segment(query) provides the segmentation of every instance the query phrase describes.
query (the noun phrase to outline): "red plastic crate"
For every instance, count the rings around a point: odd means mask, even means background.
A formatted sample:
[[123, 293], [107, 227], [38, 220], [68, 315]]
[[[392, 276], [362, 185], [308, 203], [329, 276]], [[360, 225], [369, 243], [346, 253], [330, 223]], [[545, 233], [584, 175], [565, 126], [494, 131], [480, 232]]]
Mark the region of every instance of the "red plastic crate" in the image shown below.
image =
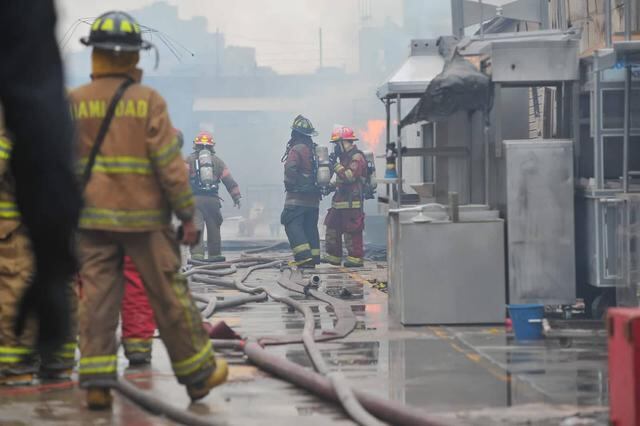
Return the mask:
[[615, 426], [640, 426], [640, 308], [613, 308], [608, 311], [608, 325], [609, 383], [610, 391], [609, 395], [610, 415], [610, 425]]

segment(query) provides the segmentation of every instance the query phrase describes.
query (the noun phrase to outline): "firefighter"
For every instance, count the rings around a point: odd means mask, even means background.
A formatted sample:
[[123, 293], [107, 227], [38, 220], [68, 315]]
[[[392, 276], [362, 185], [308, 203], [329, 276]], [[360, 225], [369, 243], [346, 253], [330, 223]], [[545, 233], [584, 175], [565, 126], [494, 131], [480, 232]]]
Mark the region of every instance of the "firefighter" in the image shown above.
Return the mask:
[[21, 221], [28, 230], [35, 263], [34, 275], [18, 307], [16, 328], [20, 334], [27, 318], [34, 317], [38, 324], [37, 346], [41, 354], [58, 350], [66, 340], [71, 323], [69, 302], [66, 293], [77, 269], [77, 261], [73, 247], [81, 204], [81, 195], [77, 187], [73, 170], [72, 152], [73, 128], [64, 89], [63, 67], [57, 43], [55, 1], [45, 0], [27, 9], [24, 2], [0, 1], [0, 100], [5, 109], [6, 126], [15, 142], [11, 163], [16, 198], [21, 214]]
[[202, 236], [206, 224], [208, 259], [204, 258], [205, 242], [191, 249], [191, 256], [195, 260], [214, 262], [222, 262], [226, 260], [221, 254], [221, 241], [220, 230], [223, 220], [221, 212], [221, 200], [219, 196], [219, 187], [221, 181], [231, 196], [235, 207], [240, 208], [241, 195], [239, 186], [233, 178], [228, 168], [222, 159], [215, 155], [215, 142], [211, 133], [202, 131], [196, 136], [193, 143], [193, 152], [188, 159], [191, 186], [195, 196], [196, 204], [196, 210], [195, 223]]
[[313, 268], [320, 263], [320, 242], [318, 230], [319, 204], [321, 197], [320, 190], [316, 184], [315, 167], [315, 144], [311, 138], [318, 135], [311, 122], [305, 116], [299, 115], [293, 121], [291, 136], [285, 153], [282, 159], [284, 163], [284, 182], [286, 193], [285, 205], [281, 217], [281, 222], [285, 229], [294, 257], [292, 265], [304, 268]]
[[93, 22], [89, 36], [81, 39], [82, 43], [92, 47], [92, 82], [71, 91], [70, 102], [76, 123], [77, 151], [83, 178], [85, 203], [81, 214], [78, 244], [81, 266], [80, 274], [83, 285], [80, 307], [80, 348], [79, 383], [85, 389], [89, 409], [106, 409], [112, 405], [111, 391], [102, 383], [117, 379], [117, 346], [115, 332], [117, 327], [123, 293], [123, 256], [128, 255], [139, 270], [176, 376], [193, 401], [203, 398], [212, 388], [226, 381], [228, 369], [225, 361], [214, 356], [210, 340], [201, 325], [200, 314], [192, 299], [185, 279], [179, 272], [180, 265], [176, 235], [169, 226], [172, 210], [182, 224], [182, 244], [193, 245], [197, 242], [197, 230], [193, 222], [194, 201], [188, 180], [188, 176], [163, 98], [154, 90], [140, 84], [141, 72], [136, 66], [139, 60], [139, 50], [153, 47], [142, 39], [139, 25], [128, 13], [108, 11]]
[[[124, 271], [125, 287], [122, 305], [122, 338], [121, 343], [130, 365], [142, 365], [151, 363], [153, 337], [156, 327], [153, 310], [150, 304], [140, 274], [129, 256], [125, 256], [124, 263]], [[181, 151], [184, 144], [184, 139], [182, 131], [178, 129], [173, 129]]]
[[8, 385], [31, 384], [37, 373], [44, 379], [69, 379], [73, 367], [76, 347], [75, 295], [70, 281], [66, 295], [71, 301], [71, 329], [63, 346], [51, 355], [43, 355], [39, 361], [34, 346], [38, 325], [31, 317], [27, 322], [22, 334], [18, 337], [13, 330], [20, 298], [25, 292], [34, 272], [34, 262], [27, 231], [21, 222], [19, 213], [15, 203], [13, 179], [8, 169], [9, 158], [13, 147], [3, 130], [2, 113], [0, 109], [0, 251], [1, 255], [0, 262], [0, 384]]
[[364, 220], [363, 203], [364, 199], [363, 182], [367, 172], [367, 163], [363, 154], [354, 143], [357, 139], [353, 130], [348, 127], [337, 127], [332, 133], [330, 141], [334, 146], [334, 152], [331, 156], [331, 167], [335, 175], [335, 193], [332, 200], [332, 206], [325, 217], [326, 232], [325, 236], [326, 252], [325, 260], [329, 263], [335, 265], [342, 265], [342, 239], [343, 235], [348, 254], [344, 263], [344, 267], [358, 267], [363, 265], [363, 238]]
[[126, 357], [131, 365], [141, 365], [150, 363], [153, 338], [156, 327], [154, 316], [141, 276], [130, 257], [125, 256], [124, 265], [124, 277], [125, 281], [124, 296], [122, 302], [122, 337], [121, 342]]
[[[142, 365], [151, 363], [153, 338], [156, 328], [153, 310], [151, 306], [141, 277], [130, 257], [125, 256], [124, 263], [124, 271], [125, 287], [122, 305], [121, 323], [122, 333], [121, 343], [130, 365]], [[184, 144], [184, 137], [181, 130], [174, 128], [174, 133], [181, 151]]]

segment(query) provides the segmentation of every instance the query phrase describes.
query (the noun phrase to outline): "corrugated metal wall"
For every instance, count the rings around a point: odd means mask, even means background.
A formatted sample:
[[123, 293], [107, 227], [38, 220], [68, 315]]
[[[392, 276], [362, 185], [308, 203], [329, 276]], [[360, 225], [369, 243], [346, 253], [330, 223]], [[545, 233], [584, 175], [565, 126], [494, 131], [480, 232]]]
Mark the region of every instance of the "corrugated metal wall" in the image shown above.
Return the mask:
[[[550, 0], [550, 11], [557, 11], [559, 1], [564, 3], [567, 16], [567, 21], [563, 27], [581, 27], [583, 30], [581, 46], [581, 51], [583, 55], [587, 55], [595, 49], [605, 46], [605, 1], [611, 1], [612, 15], [612, 34], [624, 32], [624, 21], [623, 6], [626, 0]], [[632, 21], [633, 25], [632, 31], [638, 31], [640, 28], [640, 0], [631, 0], [631, 11], [633, 15]], [[562, 28], [556, 14], [551, 12], [551, 24], [553, 28]]]

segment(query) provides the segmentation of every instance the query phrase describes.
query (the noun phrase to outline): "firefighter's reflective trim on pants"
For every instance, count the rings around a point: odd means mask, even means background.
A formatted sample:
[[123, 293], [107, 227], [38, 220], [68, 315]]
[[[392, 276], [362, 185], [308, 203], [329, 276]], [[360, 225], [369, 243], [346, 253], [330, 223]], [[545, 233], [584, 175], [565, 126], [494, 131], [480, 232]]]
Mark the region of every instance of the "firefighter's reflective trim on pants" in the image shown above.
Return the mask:
[[195, 200], [191, 188], [187, 189], [179, 194], [175, 198], [171, 200], [171, 204], [174, 210], [180, 210], [191, 206], [195, 204]]
[[338, 209], [340, 209], [361, 208], [361, 201], [357, 200], [351, 202], [345, 201], [335, 201], [332, 203], [332, 207]]
[[32, 349], [25, 347], [16, 347], [0, 346], [0, 364], [14, 364], [22, 362], [27, 357], [33, 353]]
[[18, 209], [16, 203], [11, 201], [0, 201], [0, 219], [7, 219], [16, 220], [20, 218], [20, 214]]
[[134, 338], [126, 338], [122, 340], [122, 344], [126, 353], [131, 353], [135, 352], [140, 353], [146, 353], [151, 352], [153, 340], [152, 339]]
[[311, 249], [311, 252], [312, 256], [320, 256], [320, 249]]
[[213, 366], [215, 362], [211, 342], [205, 334], [206, 342], [205, 344], [199, 342], [202, 328], [202, 320], [200, 314], [192, 300], [188, 289], [188, 285], [185, 277], [181, 273], [176, 273], [172, 281], [172, 288], [177, 298], [184, 310], [186, 324], [191, 333], [192, 348], [196, 349], [202, 344], [202, 348], [194, 355], [186, 359], [171, 363], [175, 374], [181, 383], [184, 383], [184, 379], [193, 373], [206, 368]]
[[212, 346], [211, 342], [209, 339], [200, 351], [191, 357], [181, 361], [173, 363], [172, 364], [173, 369], [176, 376], [181, 377], [187, 376], [208, 365], [211, 361], [213, 357]]
[[75, 354], [77, 346], [77, 342], [70, 342], [63, 345], [62, 348], [54, 353], [54, 357], [66, 361], [75, 359]]
[[301, 244], [292, 248], [294, 255], [297, 254], [301, 253], [305, 251], [311, 250], [311, 248], [309, 244], [307, 243], [303, 243], [305, 244]]
[[346, 261], [351, 263], [354, 264], [363, 264], [363, 259], [355, 257], [349, 256], [347, 256]]
[[152, 153], [151, 156], [156, 165], [162, 167], [166, 165], [171, 162], [174, 158], [180, 154], [180, 148], [178, 140], [175, 136], [170, 143], [162, 147], [155, 152]]
[[341, 264], [342, 258], [328, 254], [326, 254], [324, 259], [328, 262], [335, 265], [339, 265]]
[[163, 225], [168, 223], [169, 217], [166, 211], [162, 210], [118, 210], [87, 207], [81, 211], [80, 226], [90, 226], [95, 225], [120, 227], [132, 229]]
[[84, 357], [80, 358], [79, 373], [80, 375], [103, 374], [117, 374], [117, 355], [104, 355], [106, 356]]
[[[146, 158], [127, 156], [107, 156], [97, 155], [93, 170], [93, 171], [111, 174], [130, 174], [151, 175], [153, 172], [150, 160]], [[79, 173], [83, 173], [89, 158], [84, 157], [78, 162], [77, 171]]]
[[5, 160], [9, 160], [12, 147], [12, 146], [11, 142], [7, 139], [3, 137], [0, 137], [0, 159]]

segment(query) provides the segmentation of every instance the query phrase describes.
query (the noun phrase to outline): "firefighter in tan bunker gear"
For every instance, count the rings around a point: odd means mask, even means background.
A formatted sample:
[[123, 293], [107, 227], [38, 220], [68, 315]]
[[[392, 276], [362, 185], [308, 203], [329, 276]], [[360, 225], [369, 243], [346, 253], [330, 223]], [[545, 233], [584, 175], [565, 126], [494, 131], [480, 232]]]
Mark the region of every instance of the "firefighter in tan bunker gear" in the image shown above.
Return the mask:
[[203, 398], [214, 387], [225, 381], [228, 369], [225, 360], [215, 358], [210, 340], [203, 329], [200, 314], [192, 299], [185, 279], [179, 272], [180, 264], [178, 243], [170, 225], [172, 210], [182, 223], [184, 234], [182, 242], [193, 246], [197, 240], [197, 231], [193, 223], [194, 201], [185, 167], [164, 100], [155, 90], [140, 84], [141, 72], [136, 66], [139, 60], [139, 50], [151, 46], [141, 37], [139, 24], [124, 12], [109, 12], [97, 18], [92, 26], [89, 37], [82, 39], [83, 44], [93, 46], [91, 82], [72, 91], [70, 101], [77, 128], [77, 153], [80, 160], [79, 171], [86, 176], [91, 150], [114, 95], [124, 87], [123, 82], [130, 80], [135, 82], [124, 90], [101, 148], [97, 154], [91, 175], [84, 191], [85, 204], [81, 215], [78, 248], [81, 264], [82, 296], [80, 300], [80, 341], [81, 353], [79, 376], [81, 386], [87, 389], [87, 403], [90, 409], [102, 409], [111, 407], [110, 390], [98, 382], [117, 378], [117, 345], [115, 333], [118, 322], [123, 291], [123, 256], [128, 255], [140, 272], [175, 374], [179, 382], [185, 385], [192, 400]]
[[45, 379], [69, 379], [74, 363], [76, 344], [76, 298], [71, 282], [68, 289], [71, 300], [72, 314], [71, 328], [66, 344], [51, 356], [44, 358], [35, 353], [33, 347], [37, 323], [29, 319], [22, 335], [18, 337], [14, 332], [14, 323], [20, 299], [26, 289], [34, 271], [32, 254], [26, 229], [20, 221], [20, 216], [15, 202], [13, 181], [8, 166], [12, 145], [4, 131], [2, 112], [0, 107], [0, 384], [8, 385], [31, 384], [36, 374]]

